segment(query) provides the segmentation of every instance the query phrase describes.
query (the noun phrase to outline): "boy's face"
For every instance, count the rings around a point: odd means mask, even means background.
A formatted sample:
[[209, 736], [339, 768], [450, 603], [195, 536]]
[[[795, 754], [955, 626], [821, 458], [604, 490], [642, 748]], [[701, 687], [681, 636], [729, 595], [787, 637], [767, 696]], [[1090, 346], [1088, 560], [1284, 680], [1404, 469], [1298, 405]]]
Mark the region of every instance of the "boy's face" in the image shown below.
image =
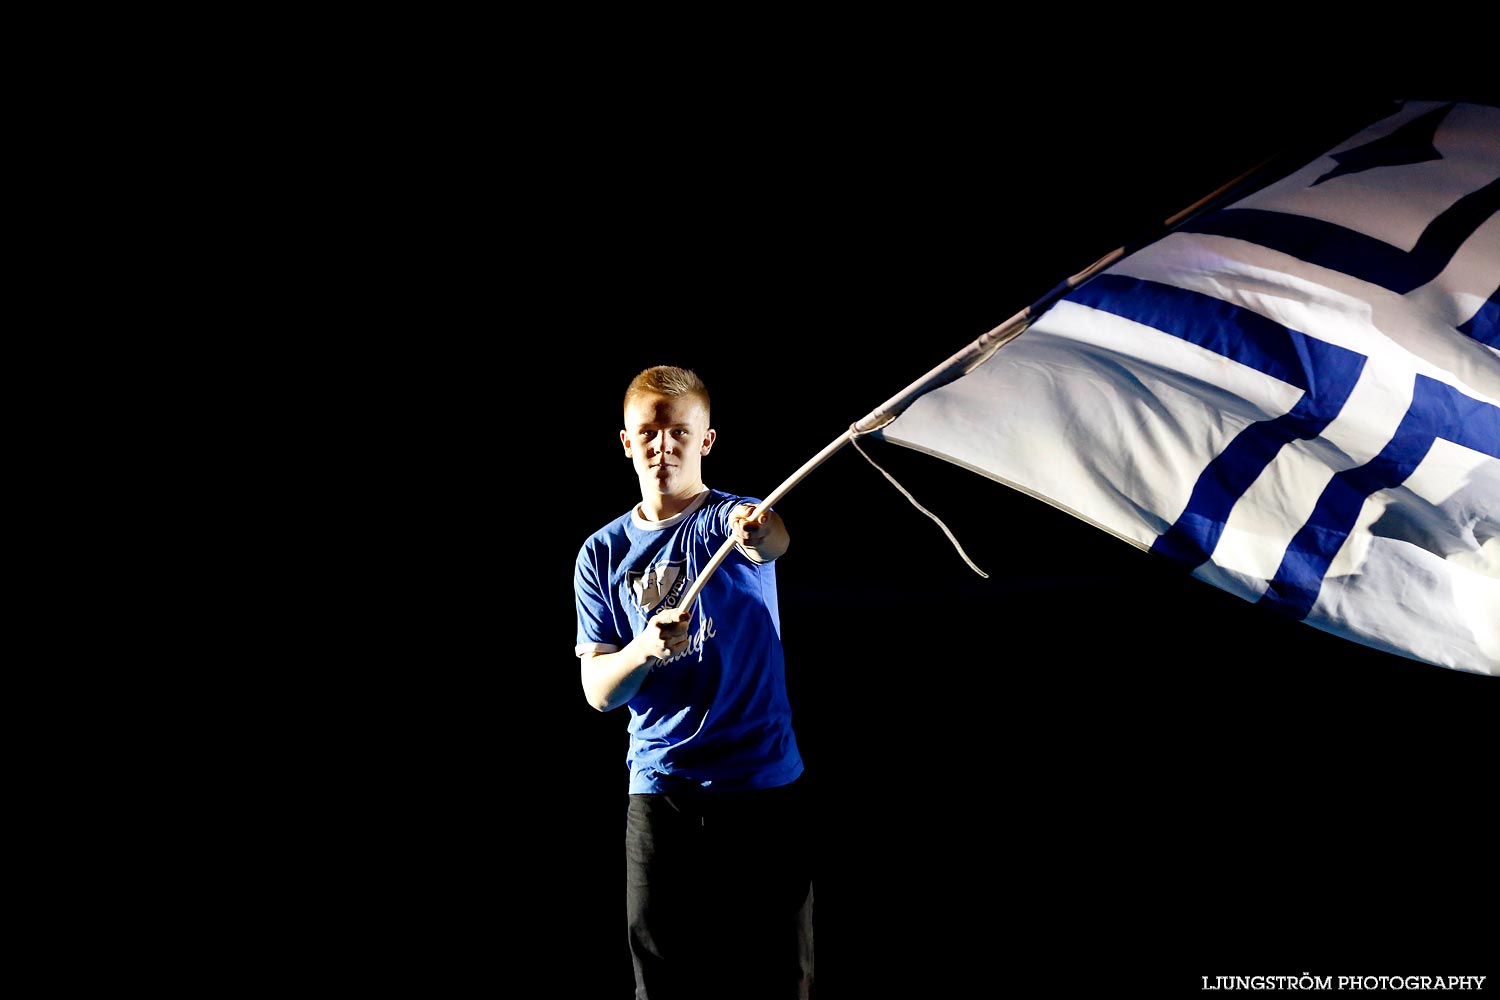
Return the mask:
[[708, 454], [716, 435], [708, 425], [708, 414], [701, 400], [691, 396], [670, 397], [656, 394], [634, 396], [625, 410], [625, 427], [621, 432], [621, 441], [636, 470], [644, 499], [663, 497], [688, 499], [702, 491], [702, 458]]

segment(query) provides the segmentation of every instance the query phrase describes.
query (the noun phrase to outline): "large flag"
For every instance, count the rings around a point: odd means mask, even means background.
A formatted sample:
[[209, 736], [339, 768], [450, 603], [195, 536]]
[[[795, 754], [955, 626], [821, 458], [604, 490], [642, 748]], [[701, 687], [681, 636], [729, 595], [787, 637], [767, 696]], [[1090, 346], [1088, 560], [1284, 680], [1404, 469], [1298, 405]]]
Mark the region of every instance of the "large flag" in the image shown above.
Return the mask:
[[1199, 214], [1071, 288], [998, 350], [981, 338], [931, 387], [906, 394], [895, 418], [877, 411], [861, 426], [886, 440], [936, 455], [1042, 499], [1120, 538], [1183, 565], [1201, 580], [1353, 641], [1432, 664], [1477, 673], [1500, 671], [1500, 108], [1467, 103], [1407, 102], [1391, 115], [1255, 192]]

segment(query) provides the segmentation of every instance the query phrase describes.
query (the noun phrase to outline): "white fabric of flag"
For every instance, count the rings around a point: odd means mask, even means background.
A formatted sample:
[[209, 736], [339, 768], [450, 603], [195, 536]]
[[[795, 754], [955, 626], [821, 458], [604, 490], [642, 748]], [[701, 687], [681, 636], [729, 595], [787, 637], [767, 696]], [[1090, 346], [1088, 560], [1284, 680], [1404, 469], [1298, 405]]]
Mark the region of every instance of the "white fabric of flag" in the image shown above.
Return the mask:
[[1225, 207], [1203, 213], [1082, 283], [971, 372], [921, 395], [876, 436], [944, 458], [1044, 500], [1128, 541], [1181, 564], [1203, 581], [1364, 645], [1440, 666], [1489, 675], [1500, 669], [1500, 108], [1465, 103], [1406, 102], [1399, 110], [1300, 168]]

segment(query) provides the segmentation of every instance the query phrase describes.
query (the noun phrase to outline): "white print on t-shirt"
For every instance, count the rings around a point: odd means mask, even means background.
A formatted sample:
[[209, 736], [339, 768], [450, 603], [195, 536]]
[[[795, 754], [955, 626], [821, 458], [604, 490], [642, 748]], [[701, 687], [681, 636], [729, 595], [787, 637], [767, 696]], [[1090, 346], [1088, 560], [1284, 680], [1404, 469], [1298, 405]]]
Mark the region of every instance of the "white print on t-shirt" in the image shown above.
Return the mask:
[[716, 635], [713, 619], [705, 616], [701, 621], [688, 646], [678, 653], [660, 662], [661, 663], [670, 663], [695, 654], [701, 659], [701, 650], [707, 638]]
[[[676, 607], [690, 582], [683, 572], [686, 560], [658, 564], [641, 573], [627, 571], [627, 579], [643, 621], [647, 621], [652, 614], [664, 609]], [[706, 639], [716, 634], [712, 617], [703, 617], [688, 646], [676, 654], [659, 662], [668, 663], [693, 655], [701, 656], [701, 650]]]
[[688, 582], [682, 572], [686, 560], [679, 560], [674, 562], [661, 563], [651, 567], [643, 573], [627, 572], [627, 580], [639, 609], [647, 614], [662, 607], [675, 607]]

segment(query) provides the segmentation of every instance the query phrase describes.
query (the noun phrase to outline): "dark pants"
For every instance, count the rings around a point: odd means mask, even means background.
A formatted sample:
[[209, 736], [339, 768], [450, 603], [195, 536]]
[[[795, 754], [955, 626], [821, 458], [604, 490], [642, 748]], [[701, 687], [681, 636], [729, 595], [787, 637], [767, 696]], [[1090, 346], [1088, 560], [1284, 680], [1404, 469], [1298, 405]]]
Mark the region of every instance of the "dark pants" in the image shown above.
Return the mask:
[[746, 792], [630, 795], [627, 816], [627, 900], [629, 943], [635, 972], [637, 1000], [805, 1000], [810, 994], [813, 971], [812, 823], [803, 801], [804, 787], [798, 781], [779, 788]]

